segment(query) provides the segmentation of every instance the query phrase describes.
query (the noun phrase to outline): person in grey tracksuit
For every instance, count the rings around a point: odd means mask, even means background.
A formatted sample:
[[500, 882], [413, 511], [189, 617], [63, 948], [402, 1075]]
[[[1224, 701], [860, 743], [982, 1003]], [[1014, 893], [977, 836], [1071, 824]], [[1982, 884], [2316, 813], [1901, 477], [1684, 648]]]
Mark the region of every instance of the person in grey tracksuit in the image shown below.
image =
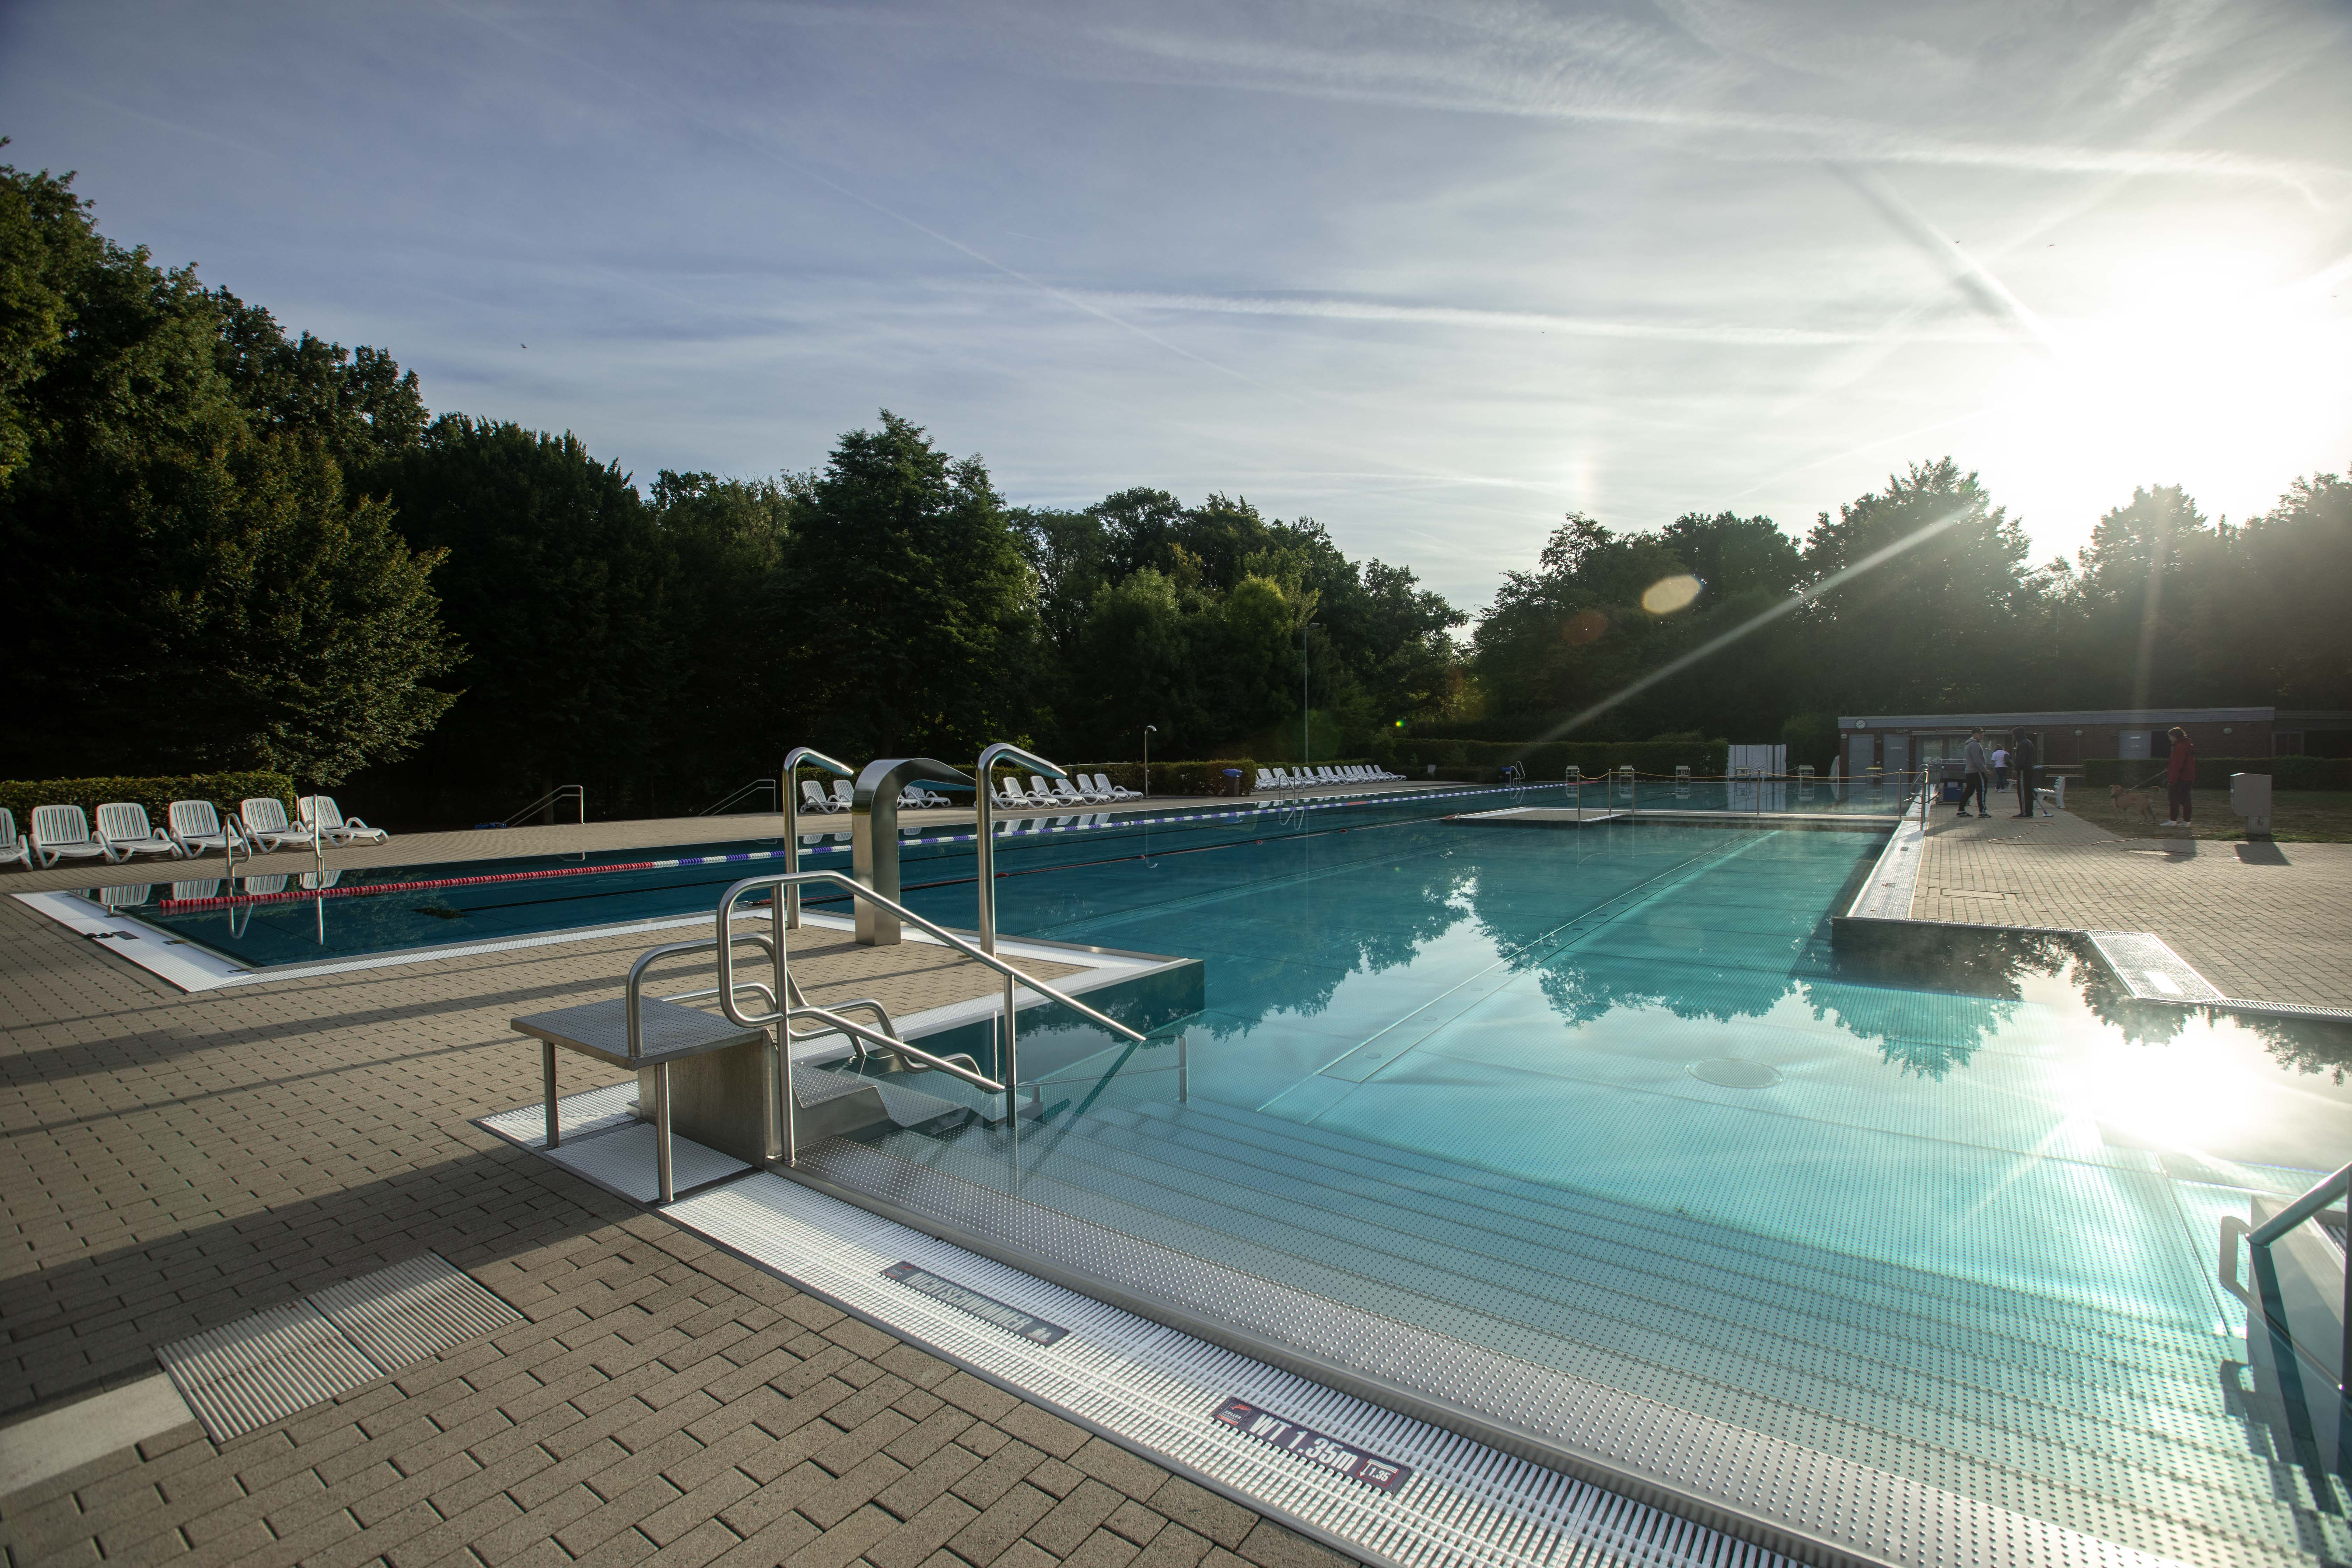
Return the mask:
[[1977, 803], [1979, 815], [1989, 816], [1989, 780], [1991, 769], [1985, 749], [1983, 731], [1979, 728], [1972, 731], [1964, 747], [1962, 789], [1958, 816], [1964, 817], [1970, 816], [1969, 805], [1972, 794]]

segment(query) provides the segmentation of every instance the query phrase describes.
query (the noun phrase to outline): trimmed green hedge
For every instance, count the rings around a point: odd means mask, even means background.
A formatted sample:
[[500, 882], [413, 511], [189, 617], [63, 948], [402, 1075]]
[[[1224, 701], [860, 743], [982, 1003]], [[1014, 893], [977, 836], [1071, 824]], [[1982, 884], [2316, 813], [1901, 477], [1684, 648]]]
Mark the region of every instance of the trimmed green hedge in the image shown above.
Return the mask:
[[[2252, 773], [2272, 775], [2274, 789], [2303, 791], [2352, 790], [2352, 759], [2324, 758], [2297, 755], [2241, 758], [2199, 756], [2195, 788], [2226, 790], [2231, 773]], [[2086, 759], [2083, 765], [2086, 784], [2103, 790], [2116, 783], [2134, 788], [2152, 779], [2154, 788], [2164, 786], [2166, 763], [2162, 759]]]
[[1425, 778], [1427, 766], [1436, 765], [1441, 778], [1488, 778], [1506, 763], [1524, 763], [1531, 782], [1558, 782], [1570, 764], [1579, 765], [1589, 778], [1630, 763], [1642, 774], [1670, 777], [1676, 766], [1689, 766], [1697, 776], [1722, 776], [1728, 758], [1725, 742], [1505, 742], [1399, 737], [1384, 745], [1376, 741], [1374, 762], [1413, 778]]
[[273, 772], [245, 772], [200, 775], [148, 777], [101, 777], [26, 782], [0, 781], [0, 807], [10, 809], [22, 831], [29, 831], [33, 807], [52, 805], [77, 805], [93, 820], [100, 805], [131, 801], [143, 806], [155, 828], [166, 829], [169, 802], [195, 798], [213, 802], [225, 818], [235, 815], [241, 799], [273, 795], [284, 802], [290, 820], [295, 811], [294, 783], [289, 775]]

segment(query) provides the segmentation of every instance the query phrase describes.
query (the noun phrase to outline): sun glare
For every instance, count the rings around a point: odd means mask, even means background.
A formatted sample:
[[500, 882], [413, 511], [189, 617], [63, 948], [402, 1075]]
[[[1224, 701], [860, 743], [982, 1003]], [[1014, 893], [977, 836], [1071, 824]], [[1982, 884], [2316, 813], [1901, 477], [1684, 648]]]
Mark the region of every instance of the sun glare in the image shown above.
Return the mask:
[[[1992, 440], [2000, 456], [1984, 466], [2010, 476], [2044, 509], [2058, 505], [2081, 524], [2128, 499], [2135, 484], [2183, 484], [2210, 515], [2264, 506], [2297, 475], [2343, 460], [2352, 431], [2352, 380], [2342, 370], [2352, 338], [2352, 320], [2322, 293], [2283, 284], [2259, 255], [2218, 249], [2158, 253], [2132, 258], [2113, 269], [2107, 308], [2088, 319], [2048, 321], [2047, 351], [2021, 354], [1995, 382]], [[2034, 521], [2047, 527], [2063, 521], [2045, 511]]]

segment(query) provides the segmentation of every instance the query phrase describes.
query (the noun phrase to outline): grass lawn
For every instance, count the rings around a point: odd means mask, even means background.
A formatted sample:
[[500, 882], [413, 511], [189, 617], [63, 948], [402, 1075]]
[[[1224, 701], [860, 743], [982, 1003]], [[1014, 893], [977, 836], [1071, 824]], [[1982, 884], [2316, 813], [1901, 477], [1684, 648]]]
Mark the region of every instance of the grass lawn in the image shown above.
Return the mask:
[[[2341, 791], [2274, 792], [2272, 837], [2279, 841], [2352, 842], [2352, 792]], [[2077, 816], [2125, 837], [2176, 837], [2184, 836], [2184, 829], [2158, 827], [2133, 814], [2120, 816], [2113, 810], [2105, 789], [2087, 789], [2069, 784], [2068, 808]], [[2227, 789], [2193, 791], [2194, 835], [2199, 839], [2242, 840], [2245, 838], [2243, 820], [2231, 811]], [[2167, 805], [2161, 782], [2151, 791], [2153, 807], [2160, 823]]]

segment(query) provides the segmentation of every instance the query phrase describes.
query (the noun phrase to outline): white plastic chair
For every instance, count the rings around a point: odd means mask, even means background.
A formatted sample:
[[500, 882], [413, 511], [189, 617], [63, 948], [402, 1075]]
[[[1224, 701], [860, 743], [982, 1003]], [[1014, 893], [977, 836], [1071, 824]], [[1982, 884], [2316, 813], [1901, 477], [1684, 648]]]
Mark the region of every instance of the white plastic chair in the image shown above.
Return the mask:
[[385, 830], [372, 827], [357, 817], [344, 818], [332, 796], [313, 795], [298, 798], [298, 811], [303, 823], [323, 834], [330, 844], [342, 846], [362, 841], [381, 844], [388, 839]]
[[1091, 792], [1083, 794], [1074, 785], [1071, 780], [1065, 778], [1058, 780], [1051, 781], [1056, 804], [1091, 804]]
[[142, 805], [135, 803], [110, 803], [100, 805], [97, 814], [97, 836], [125, 860], [139, 853], [167, 855], [173, 858], [181, 858], [184, 852], [173, 838], [152, 828]]
[[105, 887], [99, 889], [100, 906], [110, 911], [137, 907], [152, 901], [154, 889], [152, 884], [122, 884]]
[[30, 841], [17, 831], [12, 811], [0, 806], [0, 863], [14, 860], [28, 870], [34, 868]]
[[1032, 804], [1018, 784], [1017, 779], [1009, 777], [999, 781], [997, 799], [1002, 805], [1014, 809], [1026, 810]]
[[835, 803], [834, 809], [837, 811], [848, 811], [854, 808], [855, 791], [853, 782], [838, 778], [833, 781], [834, 798]]
[[241, 802], [240, 810], [243, 831], [260, 849], [274, 850], [289, 846], [310, 847], [316, 841], [313, 830], [307, 826], [298, 828], [288, 821], [283, 803], [275, 797], [247, 797]]
[[1060, 803], [1048, 781], [1041, 775], [1032, 774], [1028, 798], [1031, 805], [1050, 806]]
[[211, 801], [183, 800], [171, 802], [167, 809], [168, 831], [186, 856], [193, 858], [211, 848], [227, 854], [231, 847], [246, 848], [246, 840], [232, 818], [225, 822]]
[[44, 868], [52, 867], [62, 858], [103, 858], [110, 865], [122, 858], [107, 843], [92, 835], [85, 813], [77, 805], [39, 805], [34, 809], [31, 839], [31, 850]]
[[817, 781], [803, 780], [800, 786], [805, 809], [829, 814], [844, 809], [834, 798], [825, 793], [822, 785]]

